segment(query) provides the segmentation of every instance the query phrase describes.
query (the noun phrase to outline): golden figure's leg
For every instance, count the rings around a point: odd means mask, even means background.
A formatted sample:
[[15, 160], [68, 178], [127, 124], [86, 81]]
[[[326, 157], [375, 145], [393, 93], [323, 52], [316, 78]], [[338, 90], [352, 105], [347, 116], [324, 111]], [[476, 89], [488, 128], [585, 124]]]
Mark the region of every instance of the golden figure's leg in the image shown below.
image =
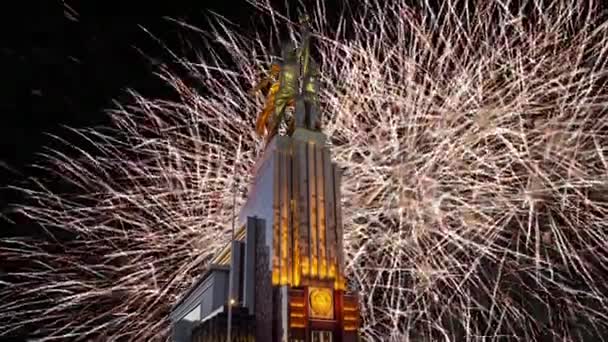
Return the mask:
[[265, 145], [268, 145], [272, 139], [276, 134], [278, 131], [278, 127], [275, 127], [275, 125], [274, 121], [272, 117], [269, 118], [271, 119], [267, 121], [267, 134], [266, 138]]
[[258, 119], [256, 123], [256, 131], [258, 135], [263, 136], [264, 134], [264, 129], [268, 127], [268, 120], [272, 111], [272, 106], [266, 106], [260, 114], [259, 113]]
[[268, 122], [271, 115], [274, 110], [275, 93], [271, 92], [267, 97], [266, 103], [264, 109], [260, 113], [256, 122], [256, 131], [260, 136], [264, 136], [264, 128], [268, 129]]
[[290, 89], [282, 89], [277, 93], [275, 101], [275, 113], [274, 118], [276, 129], [278, 126], [283, 119], [285, 110], [288, 105], [295, 97], [295, 92]]
[[295, 100], [293, 99], [291, 99], [288, 104], [288, 107], [290, 107], [294, 109], [294, 113], [292, 115], [289, 121], [288, 126], [288, 135], [292, 135], [295, 130], [295, 108], [294, 108], [295, 104]]

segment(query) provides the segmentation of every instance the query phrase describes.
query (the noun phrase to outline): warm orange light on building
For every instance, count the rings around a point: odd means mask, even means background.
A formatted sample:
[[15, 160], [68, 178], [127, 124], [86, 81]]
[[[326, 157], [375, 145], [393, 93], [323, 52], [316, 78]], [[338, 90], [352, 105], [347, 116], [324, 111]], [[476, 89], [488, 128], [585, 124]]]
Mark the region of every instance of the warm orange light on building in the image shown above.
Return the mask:
[[280, 151], [279, 154], [278, 162], [282, 164], [279, 169], [280, 171], [279, 175], [280, 179], [280, 208], [279, 212], [280, 238], [280, 272], [281, 286], [290, 283], [288, 265], [289, 263], [288, 256], [291, 251], [291, 247], [288, 243], [289, 232], [288, 215], [290, 208], [291, 200], [288, 185], [288, 156], [284, 151]]
[[343, 311], [344, 331], [357, 331], [359, 324], [359, 319], [358, 306], [354, 297], [348, 297], [348, 300], [346, 297], [343, 306]]
[[277, 269], [273, 269], [272, 272], [272, 284], [275, 285], [279, 285], [279, 273]]
[[[300, 286], [301, 278], [300, 258], [299, 241], [299, 236], [297, 227], [297, 223], [291, 233], [291, 239], [293, 242], [293, 250], [292, 254], [293, 258], [292, 269], [292, 286], [296, 287]], [[298, 222], [297, 219], [296, 203], [294, 199], [290, 199], [290, 209], [293, 216], [293, 222]]]
[[293, 279], [293, 284], [291, 284], [295, 287], [299, 287], [301, 283], [301, 271], [300, 258], [300, 254], [299, 249], [297, 244], [297, 240], [295, 241], [294, 242], [294, 246], [295, 252], [294, 250]]
[[331, 279], [335, 279], [336, 277], [336, 267], [335, 263], [331, 263], [329, 267], [328, 274], [329, 278]]
[[306, 315], [305, 298], [302, 292], [296, 292], [291, 294], [290, 299], [289, 305], [290, 309], [289, 311], [290, 319], [290, 328], [305, 328], [307, 322]]
[[309, 275], [310, 265], [309, 259], [307, 256], [303, 256], [302, 259], [301, 265], [302, 275], [305, 277]]
[[273, 246], [272, 265], [272, 285], [279, 285], [280, 281], [280, 266], [279, 243], [279, 226], [276, 222], [273, 226], [273, 236], [274, 234], [273, 240], [274, 248]]
[[327, 276], [327, 253], [326, 238], [327, 230], [326, 232], [325, 201], [325, 178], [323, 164], [323, 154], [321, 148], [315, 152], [316, 162], [317, 194], [318, 206], [318, 229], [319, 261], [318, 270], [320, 279], [325, 279]]

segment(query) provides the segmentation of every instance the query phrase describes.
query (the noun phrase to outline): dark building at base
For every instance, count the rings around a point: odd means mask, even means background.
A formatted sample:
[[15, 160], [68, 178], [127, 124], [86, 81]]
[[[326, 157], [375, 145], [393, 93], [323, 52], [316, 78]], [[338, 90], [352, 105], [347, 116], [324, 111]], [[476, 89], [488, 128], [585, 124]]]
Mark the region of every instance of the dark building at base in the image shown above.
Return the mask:
[[[215, 257], [207, 271], [188, 293], [176, 304], [171, 313], [174, 340], [178, 342], [201, 341], [209, 342], [226, 341], [228, 305], [232, 305], [232, 341], [283, 342], [349, 342], [358, 340], [359, 316], [357, 295], [346, 291], [344, 269], [342, 218], [340, 202], [340, 171], [331, 160], [325, 134], [298, 127], [291, 136], [276, 136], [266, 149], [255, 170], [256, 174], [246, 202], [239, 215], [239, 224], [235, 239]], [[232, 293], [229, 293], [229, 277], [232, 277]]]

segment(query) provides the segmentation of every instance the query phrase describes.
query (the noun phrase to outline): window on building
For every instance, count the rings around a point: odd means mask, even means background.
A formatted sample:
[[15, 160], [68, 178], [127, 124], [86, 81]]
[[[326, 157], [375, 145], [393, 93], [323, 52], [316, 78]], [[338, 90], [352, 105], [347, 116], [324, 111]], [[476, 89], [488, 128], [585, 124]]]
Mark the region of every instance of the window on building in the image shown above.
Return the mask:
[[311, 338], [311, 342], [333, 342], [333, 335], [331, 331], [312, 331]]

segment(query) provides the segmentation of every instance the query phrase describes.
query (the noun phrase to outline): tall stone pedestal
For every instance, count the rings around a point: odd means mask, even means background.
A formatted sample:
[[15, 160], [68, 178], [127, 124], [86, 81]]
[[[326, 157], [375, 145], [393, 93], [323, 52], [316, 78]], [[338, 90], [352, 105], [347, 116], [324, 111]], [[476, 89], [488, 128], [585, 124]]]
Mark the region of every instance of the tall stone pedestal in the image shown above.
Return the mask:
[[[255, 180], [250, 189], [248, 199], [240, 214], [239, 221], [245, 225], [248, 217], [256, 217], [264, 222], [258, 234], [257, 254], [268, 256], [256, 259], [256, 313], [267, 318], [263, 322], [256, 323], [256, 330], [260, 331], [259, 338], [269, 338], [268, 332], [272, 334], [271, 341], [311, 341], [314, 334], [331, 334], [332, 341], [350, 341], [355, 338], [358, 325], [358, 311], [355, 297], [345, 293], [342, 219], [340, 201], [340, 171], [331, 160], [325, 134], [297, 128], [291, 137], [279, 136], [271, 141], [255, 169]], [[270, 282], [272, 290], [260, 288]], [[271, 320], [273, 327], [267, 327]]]

